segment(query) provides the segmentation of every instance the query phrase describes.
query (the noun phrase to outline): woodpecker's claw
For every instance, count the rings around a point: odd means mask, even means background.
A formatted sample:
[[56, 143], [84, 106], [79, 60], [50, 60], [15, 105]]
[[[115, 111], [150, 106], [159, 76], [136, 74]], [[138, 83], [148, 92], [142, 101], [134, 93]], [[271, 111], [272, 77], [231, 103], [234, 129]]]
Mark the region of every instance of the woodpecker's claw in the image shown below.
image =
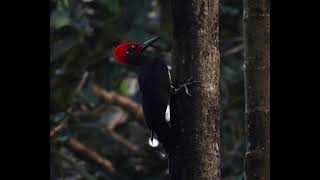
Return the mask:
[[184, 85], [185, 91], [187, 95], [191, 97], [192, 96], [189, 92], [187, 85]]
[[188, 86], [193, 84], [200, 83], [199, 81], [191, 81], [192, 77], [190, 77], [190, 78], [186, 80], [186, 82], [181, 85], [177, 88], [175, 88], [172, 84], [171, 87], [172, 87], [174, 92], [173, 91], [173, 95], [178, 94], [180, 92], [181, 92], [182, 89], [184, 89], [185, 93], [189, 96], [191, 97], [192, 96], [189, 92]]

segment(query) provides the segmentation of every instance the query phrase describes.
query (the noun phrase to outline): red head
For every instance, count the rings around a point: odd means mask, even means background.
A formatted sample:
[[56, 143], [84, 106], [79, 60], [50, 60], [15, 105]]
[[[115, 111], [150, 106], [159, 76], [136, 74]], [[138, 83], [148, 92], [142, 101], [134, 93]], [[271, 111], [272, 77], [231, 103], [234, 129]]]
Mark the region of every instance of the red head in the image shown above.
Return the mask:
[[128, 64], [137, 65], [141, 63], [142, 62], [138, 62], [139, 60], [139, 58], [144, 50], [159, 38], [160, 37], [155, 37], [141, 44], [142, 43], [130, 42], [126, 42], [119, 45], [114, 49], [114, 56], [118, 64]]
[[114, 51], [114, 56], [118, 64], [128, 64], [128, 60], [130, 53], [131, 55], [140, 56], [142, 51], [141, 50], [142, 48], [140, 43], [132, 42], [126, 42], [117, 46]]

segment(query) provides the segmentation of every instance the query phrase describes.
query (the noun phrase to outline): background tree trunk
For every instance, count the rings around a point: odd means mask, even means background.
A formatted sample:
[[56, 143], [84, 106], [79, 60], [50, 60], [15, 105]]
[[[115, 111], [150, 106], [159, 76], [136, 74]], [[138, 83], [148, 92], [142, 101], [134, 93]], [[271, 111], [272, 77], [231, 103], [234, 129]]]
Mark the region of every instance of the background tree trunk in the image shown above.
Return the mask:
[[270, 5], [269, 0], [244, 0], [244, 31], [245, 53], [244, 71], [245, 85], [245, 99], [246, 105], [245, 109], [247, 130], [247, 151], [245, 159], [245, 180], [270, 180]]
[[170, 168], [173, 180], [216, 180], [220, 179], [220, 128], [219, 123], [220, 119], [219, 90], [219, 72], [220, 59], [218, 42], [219, 32], [218, 12], [219, 12], [218, 0], [172, 0], [173, 18], [173, 82], [179, 84], [190, 77], [202, 83], [194, 86], [189, 89], [192, 97], [182, 94], [171, 99], [171, 120], [172, 126], [175, 130], [179, 143], [178, 147], [175, 152], [170, 158]]

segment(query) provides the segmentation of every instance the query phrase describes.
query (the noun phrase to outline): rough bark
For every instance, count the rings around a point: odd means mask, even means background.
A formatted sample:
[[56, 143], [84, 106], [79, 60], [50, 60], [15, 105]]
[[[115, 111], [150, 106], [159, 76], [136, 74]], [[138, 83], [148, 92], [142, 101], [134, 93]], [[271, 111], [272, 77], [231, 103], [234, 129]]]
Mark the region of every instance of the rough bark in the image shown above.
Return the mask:
[[244, 64], [245, 94], [245, 111], [247, 131], [247, 152], [245, 158], [245, 180], [270, 180], [270, 4], [269, 0], [244, 0], [244, 41], [245, 45], [244, 52], [245, 59]]
[[175, 84], [181, 83], [190, 77], [202, 83], [189, 88], [192, 97], [182, 94], [175, 96], [171, 99], [171, 124], [178, 141], [178, 146], [170, 158], [170, 169], [171, 179], [178, 180], [220, 180], [220, 131], [219, 80], [220, 70], [219, 72], [220, 59], [218, 43], [219, 29], [218, 0], [172, 0], [173, 18], [173, 68], [172, 79]]

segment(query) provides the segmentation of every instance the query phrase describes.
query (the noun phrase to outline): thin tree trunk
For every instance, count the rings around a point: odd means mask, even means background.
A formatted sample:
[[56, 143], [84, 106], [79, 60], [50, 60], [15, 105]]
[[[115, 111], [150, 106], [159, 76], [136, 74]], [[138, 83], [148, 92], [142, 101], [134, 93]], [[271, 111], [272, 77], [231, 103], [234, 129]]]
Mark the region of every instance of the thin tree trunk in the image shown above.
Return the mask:
[[244, 0], [244, 28], [245, 56], [244, 67], [245, 89], [245, 99], [246, 105], [245, 109], [247, 130], [247, 152], [245, 158], [245, 180], [270, 180], [270, 5], [269, 0]]
[[219, 124], [220, 120], [219, 89], [219, 72], [220, 59], [218, 43], [219, 29], [218, 23], [219, 15], [218, 0], [173, 0], [172, 4], [173, 14], [173, 74], [172, 78], [174, 83], [181, 83], [190, 77], [202, 83], [189, 88], [192, 97], [182, 94], [176, 96], [171, 99], [171, 124], [179, 143], [177, 149], [170, 157], [170, 167], [171, 179], [178, 180], [220, 180], [220, 128]]

